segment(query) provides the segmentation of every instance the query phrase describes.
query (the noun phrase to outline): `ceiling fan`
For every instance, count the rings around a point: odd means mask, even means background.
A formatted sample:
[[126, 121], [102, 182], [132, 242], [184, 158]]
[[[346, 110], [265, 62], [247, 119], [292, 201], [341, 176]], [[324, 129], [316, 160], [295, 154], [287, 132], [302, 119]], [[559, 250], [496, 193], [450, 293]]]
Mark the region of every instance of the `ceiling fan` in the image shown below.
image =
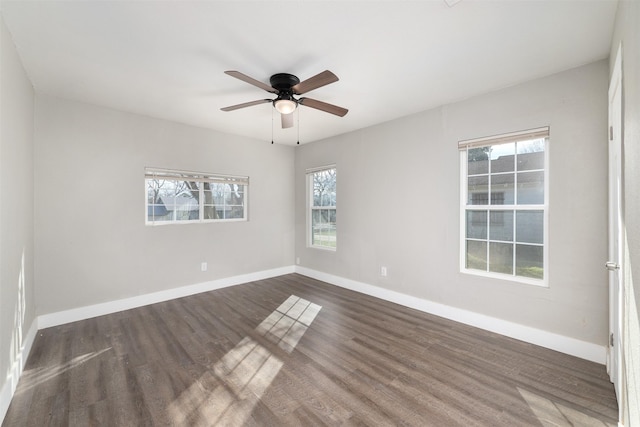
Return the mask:
[[224, 73], [278, 96], [274, 99], [263, 99], [221, 108], [222, 111], [231, 111], [265, 103], [272, 103], [274, 107], [281, 115], [282, 128], [289, 128], [293, 126], [293, 113], [299, 104], [342, 117], [347, 114], [348, 109], [306, 97], [295, 98], [294, 95], [302, 95], [313, 90], [338, 81], [338, 77], [330, 71], [326, 70], [302, 82], [295, 75], [284, 73], [273, 74], [270, 78], [270, 86], [238, 71], [226, 71]]

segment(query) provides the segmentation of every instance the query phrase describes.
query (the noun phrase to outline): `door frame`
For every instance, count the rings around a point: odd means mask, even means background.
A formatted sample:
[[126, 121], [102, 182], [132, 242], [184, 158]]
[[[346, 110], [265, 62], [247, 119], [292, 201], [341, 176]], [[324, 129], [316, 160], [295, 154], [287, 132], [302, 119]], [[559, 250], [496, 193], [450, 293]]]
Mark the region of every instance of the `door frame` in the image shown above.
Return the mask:
[[619, 414], [623, 413], [623, 406], [625, 399], [621, 394], [625, 391], [624, 381], [623, 338], [624, 294], [625, 290], [624, 283], [623, 247], [624, 231], [624, 224], [622, 214], [623, 183], [622, 178], [622, 55], [622, 44], [618, 47], [610, 82], [608, 95], [608, 122], [609, 126], [608, 139], [609, 162], [608, 167], [609, 188], [608, 203], [608, 260], [607, 265], [609, 281], [609, 335], [607, 347], [607, 371], [614, 385], [619, 405]]

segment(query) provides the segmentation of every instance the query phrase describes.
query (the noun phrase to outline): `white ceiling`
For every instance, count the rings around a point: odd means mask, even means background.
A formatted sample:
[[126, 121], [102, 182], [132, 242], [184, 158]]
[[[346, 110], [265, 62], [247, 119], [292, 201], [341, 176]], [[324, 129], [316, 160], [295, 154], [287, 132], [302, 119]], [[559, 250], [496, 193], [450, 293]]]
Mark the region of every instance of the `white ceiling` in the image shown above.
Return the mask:
[[224, 74], [224, 70], [237, 70], [268, 84], [270, 75], [281, 72], [296, 74], [302, 81], [328, 68], [341, 80], [304, 95], [350, 109], [348, 114], [342, 118], [306, 107], [299, 108], [299, 125], [282, 131], [277, 114], [273, 116], [275, 142], [289, 144], [304, 143], [337, 135], [606, 58], [612, 35], [617, 0], [462, 0], [450, 8], [444, 0], [382, 1], [108, 1], [0, 1], [1, 12], [36, 91], [118, 109], [268, 141], [272, 140], [272, 105], [264, 104], [230, 112], [221, 112], [220, 107], [272, 97], [269, 93]]

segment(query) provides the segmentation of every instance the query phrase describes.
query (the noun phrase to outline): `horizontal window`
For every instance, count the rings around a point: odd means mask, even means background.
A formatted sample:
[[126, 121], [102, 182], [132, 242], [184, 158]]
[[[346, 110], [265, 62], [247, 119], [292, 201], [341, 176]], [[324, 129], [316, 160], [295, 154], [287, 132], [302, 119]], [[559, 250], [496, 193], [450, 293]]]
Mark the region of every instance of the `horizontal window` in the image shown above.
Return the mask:
[[226, 221], [242, 221], [247, 219], [247, 201], [249, 181], [248, 177], [220, 175], [207, 173], [198, 173], [146, 168], [145, 173], [146, 197], [146, 225], [152, 225], [174, 223], [184, 223]]

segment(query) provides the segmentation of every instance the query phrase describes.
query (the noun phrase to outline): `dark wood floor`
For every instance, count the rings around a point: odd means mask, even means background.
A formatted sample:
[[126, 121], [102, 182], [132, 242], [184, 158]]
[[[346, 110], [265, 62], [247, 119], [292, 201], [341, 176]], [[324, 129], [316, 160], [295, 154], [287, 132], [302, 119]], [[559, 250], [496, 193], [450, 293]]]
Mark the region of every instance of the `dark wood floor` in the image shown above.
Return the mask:
[[603, 366], [335, 287], [294, 273], [39, 331], [3, 426], [145, 426], [150, 425], [309, 426], [313, 425], [516, 426], [616, 426], [617, 410], [614, 391]]

